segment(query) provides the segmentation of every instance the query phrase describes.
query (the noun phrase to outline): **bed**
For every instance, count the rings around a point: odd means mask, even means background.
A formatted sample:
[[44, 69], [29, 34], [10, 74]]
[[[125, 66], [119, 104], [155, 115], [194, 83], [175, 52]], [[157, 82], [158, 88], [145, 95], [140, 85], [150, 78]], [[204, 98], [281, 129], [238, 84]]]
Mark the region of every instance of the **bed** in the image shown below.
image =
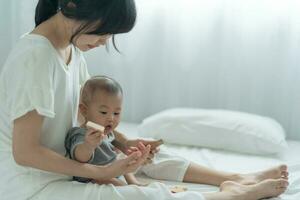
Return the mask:
[[[300, 141], [288, 140], [288, 150], [277, 155], [269, 156], [262, 156], [238, 153], [229, 151], [218, 150], [212, 149], [170, 144], [165, 144], [160, 148], [165, 151], [169, 151], [177, 155], [190, 158], [189, 159], [208, 167], [219, 170], [231, 171], [245, 173], [261, 170], [278, 164], [285, 163], [289, 166], [289, 179], [290, 185], [288, 189], [284, 194], [277, 198], [273, 198], [272, 200], [280, 199], [283, 200], [296, 200], [300, 199], [300, 156], [298, 155], [300, 152]], [[186, 187], [189, 191], [210, 192], [217, 191], [218, 187], [211, 186], [207, 185], [187, 183], [181, 183], [170, 181], [154, 180], [142, 174], [138, 174], [137, 176], [141, 181], [151, 183], [149, 182], [158, 181], [164, 183], [171, 188], [178, 185]], [[119, 131], [125, 134], [130, 138], [140, 137], [137, 128], [139, 124], [123, 122], [118, 127]]]

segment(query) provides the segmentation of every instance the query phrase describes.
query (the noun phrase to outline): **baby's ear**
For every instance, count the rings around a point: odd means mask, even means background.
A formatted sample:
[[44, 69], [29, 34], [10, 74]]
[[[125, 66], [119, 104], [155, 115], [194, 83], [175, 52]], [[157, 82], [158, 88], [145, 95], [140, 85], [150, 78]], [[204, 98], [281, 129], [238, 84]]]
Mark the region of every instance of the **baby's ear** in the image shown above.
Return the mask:
[[86, 117], [87, 113], [87, 106], [82, 103], [80, 103], [79, 106], [79, 110], [82, 116], [85, 117]]

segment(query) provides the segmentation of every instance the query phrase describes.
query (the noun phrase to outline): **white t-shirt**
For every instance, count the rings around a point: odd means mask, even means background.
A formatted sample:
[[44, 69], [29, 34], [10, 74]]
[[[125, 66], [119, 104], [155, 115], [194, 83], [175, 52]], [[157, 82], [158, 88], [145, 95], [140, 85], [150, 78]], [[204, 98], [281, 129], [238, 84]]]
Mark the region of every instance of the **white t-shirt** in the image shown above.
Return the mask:
[[45, 116], [41, 134], [41, 143], [45, 146], [63, 155], [65, 154], [64, 143], [65, 136], [68, 130], [73, 126], [77, 125], [77, 116], [79, 99], [80, 87], [89, 76], [84, 58], [80, 50], [72, 45], [72, 54], [70, 63], [66, 65], [48, 39], [40, 35], [26, 34], [19, 41], [10, 54], [2, 70], [0, 77], [0, 176], [0, 196], [9, 199], [26, 199], [32, 196], [50, 182], [60, 179], [72, 178], [67, 176], [56, 174], [18, 165], [14, 161], [12, 153], [12, 138], [13, 120], [18, 118], [35, 109], [40, 115]]

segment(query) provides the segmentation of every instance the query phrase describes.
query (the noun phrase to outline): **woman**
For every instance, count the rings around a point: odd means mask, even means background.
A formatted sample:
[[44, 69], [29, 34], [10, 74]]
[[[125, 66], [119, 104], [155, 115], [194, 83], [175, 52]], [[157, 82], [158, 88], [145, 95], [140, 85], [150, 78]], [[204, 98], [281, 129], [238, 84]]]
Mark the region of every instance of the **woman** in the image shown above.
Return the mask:
[[[261, 177], [256, 174], [242, 176], [212, 171], [195, 164], [188, 164], [182, 176], [182, 181], [201, 182], [218, 185], [222, 183], [220, 192], [204, 194], [193, 192], [187, 192], [179, 194], [172, 194], [161, 184], [153, 184], [148, 187], [137, 187], [133, 186], [115, 187], [111, 185], [84, 184], [70, 181], [71, 176], [77, 176], [104, 180], [134, 171], [151, 156], [148, 141], [141, 141], [146, 145], [133, 154], [108, 166], [97, 166], [77, 162], [64, 157], [64, 140], [67, 130], [77, 123], [78, 104], [80, 87], [89, 76], [81, 51], [87, 51], [104, 44], [116, 34], [128, 32], [133, 28], [136, 17], [134, 0], [39, 0], [36, 10], [36, 27], [31, 33], [23, 36], [12, 51], [9, 56], [1, 74], [0, 85], [0, 155], [1, 165], [0, 194], [2, 199], [71, 199], [75, 200], [92, 199], [133, 199], [137, 196], [141, 199], [183, 199], [232, 200], [239, 199], [248, 200], [277, 196], [285, 191], [288, 182], [280, 176], [287, 176], [286, 167], [282, 166], [263, 172]], [[120, 133], [117, 140], [134, 147], [138, 141], [134, 140], [129, 141]], [[154, 165], [148, 165], [143, 168], [145, 172], [151, 175], [151, 170], [156, 169]], [[251, 186], [241, 184], [253, 181]], [[230, 182], [225, 180], [232, 180], [236, 182]]]

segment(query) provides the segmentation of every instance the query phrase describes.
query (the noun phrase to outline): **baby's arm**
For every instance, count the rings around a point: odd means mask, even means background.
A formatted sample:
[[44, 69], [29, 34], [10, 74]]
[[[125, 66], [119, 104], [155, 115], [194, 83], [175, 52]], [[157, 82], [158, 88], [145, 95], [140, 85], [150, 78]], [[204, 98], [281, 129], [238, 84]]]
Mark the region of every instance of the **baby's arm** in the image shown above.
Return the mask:
[[87, 162], [92, 158], [93, 154], [93, 153], [95, 149], [90, 147], [84, 143], [76, 145], [74, 152], [74, 159], [80, 162], [85, 163]]
[[138, 139], [129, 139], [122, 133], [118, 131], [114, 130], [113, 133], [114, 131], [115, 140], [112, 142], [115, 147], [119, 149], [125, 154], [127, 155], [131, 153], [127, 151], [131, 148], [129, 147], [138, 147], [139, 142], [140, 143], [142, 143], [145, 145], [150, 145], [151, 147], [151, 152], [155, 154], [156, 153], [157, 153], [159, 149], [158, 147], [164, 143], [163, 140], [156, 140]]
[[115, 138], [115, 139], [112, 143], [114, 146], [125, 154], [128, 154], [127, 150], [128, 150], [127, 144], [128, 138], [123, 134], [115, 130], [113, 131]]
[[99, 145], [104, 138], [104, 132], [103, 134], [104, 129], [102, 126], [98, 125], [94, 125], [94, 123], [90, 122], [89, 121], [86, 125], [88, 129], [86, 133], [85, 134], [83, 142], [79, 144], [76, 144], [76, 146], [74, 152], [74, 159], [75, 159], [80, 162], [88, 162], [91, 158], [92, 157], [95, 150]]

